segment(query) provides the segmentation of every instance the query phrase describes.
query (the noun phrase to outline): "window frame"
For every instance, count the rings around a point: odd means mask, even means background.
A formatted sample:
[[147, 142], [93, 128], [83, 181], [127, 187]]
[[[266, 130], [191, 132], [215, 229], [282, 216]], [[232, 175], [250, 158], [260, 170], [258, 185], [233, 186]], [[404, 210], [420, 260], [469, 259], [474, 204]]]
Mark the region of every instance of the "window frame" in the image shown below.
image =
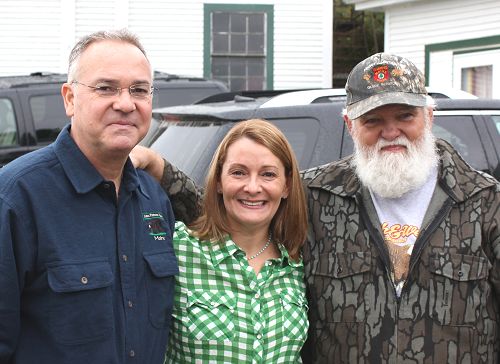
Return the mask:
[[[429, 86], [431, 71], [431, 58], [433, 54], [438, 54], [441, 52], [450, 52], [452, 57], [448, 66], [451, 70], [451, 81], [457, 89], [462, 80], [457, 73], [461, 69], [454, 63], [460, 62], [460, 58], [470, 55], [471, 57], [478, 53], [484, 53], [478, 58], [484, 61], [469, 65], [467, 67], [493, 64], [492, 95], [493, 99], [498, 97], [498, 89], [495, 83], [496, 79], [494, 74], [498, 73], [499, 63], [494, 56], [488, 56], [489, 52], [497, 53], [500, 48], [500, 35], [494, 35], [485, 37], [452, 41], [448, 42], [440, 43], [424, 44], [425, 48], [424, 52], [425, 56], [424, 65], [426, 85]], [[484, 60], [488, 61], [485, 64]]]
[[204, 4], [204, 43], [203, 47], [204, 67], [204, 78], [213, 78], [211, 74], [212, 62], [211, 44], [212, 40], [211, 34], [212, 24], [212, 13], [217, 11], [232, 12], [243, 12], [266, 13], [266, 26], [267, 34], [265, 35], [266, 41], [266, 54], [265, 58], [266, 70], [265, 75], [266, 79], [265, 86], [268, 89], [273, 89], [274, 81], [274, 72], [273, 68], [274, 62], [274, 5], [261, 5], [225, 4]]

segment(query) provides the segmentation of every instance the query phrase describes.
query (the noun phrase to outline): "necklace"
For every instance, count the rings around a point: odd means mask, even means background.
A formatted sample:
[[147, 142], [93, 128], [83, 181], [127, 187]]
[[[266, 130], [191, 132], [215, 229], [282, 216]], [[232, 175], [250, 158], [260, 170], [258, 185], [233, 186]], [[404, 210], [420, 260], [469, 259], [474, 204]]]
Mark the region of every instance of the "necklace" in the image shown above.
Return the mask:
[[271, 240], [271, 235], [270, 233], [267, 241], [263, 248], [262, 248], [255, 254], [249, 257], [247, 257], [247, 260], [251, 260], [255, 258], [261, 254], [269, 247]]

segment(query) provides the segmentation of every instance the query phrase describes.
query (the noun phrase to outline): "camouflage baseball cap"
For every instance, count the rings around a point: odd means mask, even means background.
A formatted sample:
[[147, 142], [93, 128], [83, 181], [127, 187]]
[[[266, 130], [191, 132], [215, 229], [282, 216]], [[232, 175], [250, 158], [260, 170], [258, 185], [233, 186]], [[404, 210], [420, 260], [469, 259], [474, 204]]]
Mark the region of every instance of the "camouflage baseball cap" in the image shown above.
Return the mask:
[[377, 53], [367, 58], [355, 66], [350, 73], [347, 80], [346, 87], [347, 98], [346, 105], [347, 116], [351, 119], [355, 119], [372, 110], [378, 107], [389, 104], [405, 104], [415, 106], [425, 106], [427, 92], [425, 86], [425, 78], [421, 71], [409, 60], [399, 56], [385, 53]]

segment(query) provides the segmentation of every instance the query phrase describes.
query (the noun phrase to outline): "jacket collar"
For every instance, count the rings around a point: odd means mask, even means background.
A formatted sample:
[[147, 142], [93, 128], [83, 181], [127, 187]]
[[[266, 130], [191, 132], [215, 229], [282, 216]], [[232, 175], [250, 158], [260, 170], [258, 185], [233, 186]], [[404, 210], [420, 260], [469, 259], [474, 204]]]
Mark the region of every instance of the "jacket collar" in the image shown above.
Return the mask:
[[302, 177], [306, 179], [311, 178], [308, 184], [309, 188], [318, 188], [326, 190], [334, 194], [346, 197], [355, 195], [360, 187], [359, 181], [351, 166], [352, 156], [348, 156], [348, 157], [332, 163], [310, 169], [304, 172]]
[[494, 178], [483, 172], [475, 170], [468, 164], [463, 159], [449, 143], [443, 140], [438, 140], [437, 145], [441, 161], [438, 182], [440, 185], [452, 199], [458, 202], [466, 200], [480, 191], [491, 187], [498, 183]]

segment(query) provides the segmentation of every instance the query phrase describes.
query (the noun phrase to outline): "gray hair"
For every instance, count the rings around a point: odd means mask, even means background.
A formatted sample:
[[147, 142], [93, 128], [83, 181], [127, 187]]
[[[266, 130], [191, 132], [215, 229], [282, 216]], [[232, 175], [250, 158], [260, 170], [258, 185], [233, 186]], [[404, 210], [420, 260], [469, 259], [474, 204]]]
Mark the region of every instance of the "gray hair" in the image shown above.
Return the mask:
[[68, 76], [68, 83], [72, 82], [75, 78], [79, 60], [83, 52], [93, 43], [106, 40], [114, 40], [129, 43], [137, 47], [144, 55], [148, 59], [144, 48], [140, 42], [138, 37], [127, 29], [123, 28], [118, 30], [100, 31], [82, 37], [75, 45], [69, 55]]

